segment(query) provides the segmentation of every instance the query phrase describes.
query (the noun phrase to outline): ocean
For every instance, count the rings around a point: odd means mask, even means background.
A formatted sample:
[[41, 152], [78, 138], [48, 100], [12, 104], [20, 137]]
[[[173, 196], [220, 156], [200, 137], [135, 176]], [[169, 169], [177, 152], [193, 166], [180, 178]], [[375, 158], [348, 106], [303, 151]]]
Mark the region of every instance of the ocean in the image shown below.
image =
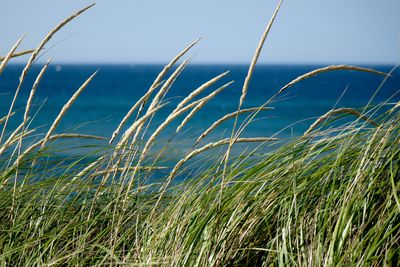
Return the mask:
[[[56, 130], [57, 134], [63, 132], [89, 134], [110, 137], [112, 133], [131, 106], [144, 94], [162, 69], [163, 65], [69, 64], [51, 64], [38, 87], [32, 112], [33, 119], [30, 128], [36, 128], [36, 134], [44, 133], [60, 111], [62, 107], [79, 87], [94, 71], [99, 70], [98, 74], [67, 113]], [[385, 77], [353, 71], [334, 71], [318, 75], [293, 86], [269, 105], [273, 110], [262, 111], [243, 133], [241, 137], [264, 137], [273, 136], [288, 138], [301, 135], [318, 117], [335, 107], [346, 107], [361, 108], [369, 103], [375, 105], [384, 101], [394, 103], [400, 100], [400, 70], [394, 70], [393, 75], [380, 87]], [[173, 135], [175, 129], [185, 116], [180, 117], [166, 129], [158, 141], [169, 140], [172, 135], [180, 146], [188, 146], [208, 127], [216, 120], [225, 114], [237, 110], [242, 86], [248, 67], [244, 65], [189, 65], [177, 79], [163, 100], [172, 102], [154, 118], [147, 132], [148, 135], [160, 124], [182, 98], [208, 80], [228, 70], [231, 72], [207, 91], [203, 95], [234, 79], [235, 83], [212, 100], [186, 125], [178, 135]], [[283, 86], [298, 76], [321, 66], [317, 65], [258, 65], [254, 73], [243, 108], [256, 107], [264, 103]], [[23, 65], [9, 64], [0, 78], [0, 118], [6, 115], [18, 82]], [[37, 63], [30, 71], [15, 105], [16, 115], [10, 120], [9, 129], [13, 129], [21, 123], [23, 111], [31, 87], [42, 65]], [[214, 140], [230, 136], [233, 119], [217, 128], [207, 140]], [[393, 66], [365, 66], [389, 73]]]

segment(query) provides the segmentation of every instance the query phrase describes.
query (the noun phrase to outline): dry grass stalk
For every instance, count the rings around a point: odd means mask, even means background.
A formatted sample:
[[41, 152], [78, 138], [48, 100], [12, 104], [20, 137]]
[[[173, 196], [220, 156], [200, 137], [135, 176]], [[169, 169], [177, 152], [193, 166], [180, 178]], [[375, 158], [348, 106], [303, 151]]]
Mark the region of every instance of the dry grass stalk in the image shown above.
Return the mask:
[[91, 163], [82, 170], [76, 175], [74, 177], [71, 181], [75, 181], [80, 178], [84, 176], [86, 174], [91, 170], [103, 160], [105, 159], [105, 156], [100, 156], [100, 157]]
[[2, 155], [10, 146], [18, 141], [18, 135], [21, 138], [33, 132], [34, 130], [29, 131], [25, 133], [23, 133], [19, 135], [18, 134], [23, 127], [23, 123], [18, 126], [4, 143], [1, 147], [0, 150], [0, 155]]
[[120, 132], [122, 128], [126, 123], [128, 119], [129, 119], [139, 106], [140, 106], [148, 99], [155, 89], [157, 89], [161, 84], [160, 82], [153, 87], [149, 87], [151, 88], [146, 92], [146, 94], [141, 97], [132, 107], [125, 116], [120, 123], [116, 129], [113, 133], [111, 139], [110, 137], [109, 144], [110, 144], [113, 142]]
[[[72, 15], [67, 18], [58, 25], [46, 35], [46, 36], [36, 48], [31, 55], [27, 63], [22, 72], [19, 80], [19, 84], [14, 95], [13, 99], [8, 112], [8, 116], [12, 111], [17, 97], [24, 81], [26, 77], [27, 73], [33, 64], [35, 60], [39, 53], [47, 42], [51, 39], [53, 35], [69, 22], [96, 4], [92, 4]], [[3, 137], [6, 129], [7, 128], [8, 120], [9, 117], [7, 117], [5, 122], [3, 128], [0, 138], [0, 144], [1, 142]]]
[[[147, 113], [157, 106], [165, 96], [169, 90], [183, 70], [187, 65], [190, 62], [191, 58], [185, 60], [173, 73], [164, 84], [163, 86], [153, 99], [149, 106], [146, 113]], [[138, 126], [139, 127], [134, 136], [133, 141], [137, 142], [136, 141], [137, 138], [142, 131], [143, 124]], [[142, 133], [142, 137], [143, 139], [145, 133], [146, 133], [149, 126], [151, 122], [152, 118], [151, 118], [145, 129], [143, 135]], [[132, 145], [134, 144], [133, 142]]]
[[[191, 58], [190, 58], [181, 63], [181, 64], [168, 79], [160, 90], [157, 94], [153, 99], [149, 106], [149, 107], [146, 113], [147, 113], [156, 107], [158, 104], [165, 96], [172, 85], [183, 70], [187, 65], [190, 62]], [[142, 130], [143, 124], [139, 125], [138, 129], [136, 132], [132, 142], [131, 145], [133, 145]], [[142, 136], [147, 132], [147, 128], [149, 127], [150, 123], [146, 126], [146, 127], [144, 132]], [[151, 121], [152, 117], [150, 120]]]
[[8, 62], [13, 56], [15, 51], [18, 47], [26, 35], [25, 33], [21, 38], [17, 40], [17, 41], [6, 56], [4, 58], [0, 58], [0, 62], [1, 60], [2, 62], [0, 66], [0, 75], [1, 75], [4, 69]]
[[239, 104], [239, 110], [242, 105], [247, 94], [249, 83], [253, 74], [254, 70], [256, 64], [260, 54], [263, 46], [272, 26], [273, 23], [280, 8], [283, 1], [284, 0], [280, 0], [280, 1], [273, 14], [261, 38], [257, 48], [253, 57], [249, 68], [248, 73], [245, 79]]
[[155, 106], [156, 107], [166, 93], [167, 93], [171, 86], [179, 75], [180, 75], [183, 70], [187, 65], [190, 62], [191, 58], [187, 59], [179, 65], [179, 66], [172, 74], [163, 85], [159, 91], [154, 97], [148, 109], [148, 112], [152, 110]]
[[[64, 139], [68, 138], [69, 139], [73, 138], [84, 139], [91, 139], [102, 140], [106, 140], [107, 138], [99, 136], [92, 135], [76, 134], [53, 134], [55, 135], [51, 135], [47, 140], [47, 142], [53, 141], [59, 139]], [[43, 141], [44, 140], [41, 140], [37, 142], [24, 151], [24, 153], [28, 153], [32, 151], [34, 149], [42, 145]]]
[[[41, 80], [51, 60], [51, 57], [43, 67], [35, 80], [35, 81], [30, 92], [30, 94], [28, 98], [25, 110], [23, 120], [23, 124], [22, 122], [23, 127], [22, 131], [26, 131], [25, 130], [24, 128], [28, 120], [28, 115], [30, 110], [34, 95], [35, 95], [37, 87]], [[19, 155], [21, 151], [20, 150], [22, 145], [23, 137], [25, 135], [21, 135], [20, 137], [19, 148], [19, 153], [18, 151]], [[18, 167], [18, 163], [17, 161], [17, 165]]]
[[[118, 154], [119, 153], [124, 156], [128, 141], [131, 136], [132, 136], [134, 132], [135, 134], [133, 138], [129, 147], [132, 148], [136, 142], [136, 140], [143, 124], [151, 117], [160, 109], [170, 103], [166, 103], [162, 105], [160, 105], [152, 110], [152, 111], [148, 113], [143, 116], [132, 125], [124, 134], [121, 139], [118, 143], [115, 149], [112, 157], [110, 161], [110, 163], [114, 161]], [[122, 157], [117, 160], [117, 162], [113, 165], [115, 166], [119, 166], [122, 161]], [[109, 179], [109, 175], [113, 172], [109, 172], [105, 177], [105, 179]], [[129, 160], [127, 160], [125, 168], [129, 168], [128, 164]], [[84, 169], [85, 172], [83, 172], [79, 173], [80, 176], [86, 172]], [[128, 154], [128, 158], [132, 155]], [[116, 168], [118, 167], [114, 167], [114, 169]], [[121, 151], [122, 148], [122, 152], [119, 151]]]
[[[202, 39], [200, 38], [199, 38], [193, 42], [182, 51], [168, 64], [167, 64], [159, 74], [156, 79], [153, 83], [152, 87], [156, 84], [160, 82], [161, 80], [165, 75], [180, 58], [184, 55], [195, 45]], [[144, 102], [141, 106], [138, 112], [140, 114], [146, 102]]]
[[200, 39], [197, 39], [197, 40], [193, 42], [182, 51], [166, 65], [156, 78], [145, 95], [140, 99], [135, 104], [128, 112], [122, 120], [115, 131], [114, 131], [109, 143], [111, 144], [115, 138], [119, 133], [128, 120], [132, 115], [137, 108], [139, 107], [138, 115], [139, 114], [140, 114], [147, 101], [155, 89], [160, 85], [162, 80], [165, 75], [179, 59], [191, 49], [194, 45], [198, 43]]
[[[6, 121], [7, 116], [3, 116], [5, 117], [0, 118], [0, 124], [4, 123], [5, 119]], [[15, 113], [16, 112], [12, 112], [9, 116], [10, 117], [14, 115]]]
[[72, 138], [81, 139], [88, 139], [103, 140], [107, 140], [107, 138], [105, 137], [93, 135], [77, 134], [69, 133], [71, 134], [56, 134], [49, 137], [48, 141], [53, 141], [61, 138], [64, 139], [68, 138], [68, 139]]
[[153, 87], [161, 81], [165, 75], [175, 64], [180, 58], [184, 55], [195, 45], [200, 41], [200, 38], [199, 38], [193, 42], [183, 50], [174, 58], [167, 64], [159, 74], [152, 84], [151, 88]]
[[302, 75], [293, 80], [279, 90], [277, 94], [275, 96], [280, 94], [290, 87], [299, 82], [317, 75], [325, 72], [339, 70], [345, 70], [358, 71], [371, 73], [381, 75], [386, 77], [388, 74], [383, 72], [377, 71], [373, 69], [361, 67], [346, 65], [332, 65], [320, 68], [319, 68]]
[[[208, 99], [204, 100], [200, 100], [200, 101], [195, 107], [185, 118], [177, 128], [176, 131], [177, 134], [185, 124], [201, 109], [211, 98]], [[231, 84], [228, 83], [220, 88], [218, 89], [221, 90], [222, 90]], [[236, 112], [234, 113], [230, 113], [234, 116], [238, 113]], [[188, 102], [192, 99], [187, 98], [190, 99], [186, 102]], [[175, 111], [179, 109], [177, 108], [176, 108]], [[186, 99], [182, 101], [182, 102], [186, 100]], [[179, 104], [179, 106], [183, 106], [181, 105]], [[247, 109], [246, 111], [248, 111]]]
[[205, 103], [212, 99], [213, 98], [219, 93], [225, 89], [233, 83], [233, 81], [232, 81], [228, 83], [219, 88], [205, 97], [199, 100], [195, 101], [188, 105], [178, 110], [174, 113], [171, 113], [167, 118], [154, 132], [151, 136], [146, 143], [145, 147], [143, 149], [139, 162], [141, 162], [144, 158], [150, 148], [152, 144], [156, 138], [166, 126], [170, 124], [173, 120], [190, 109], [197, 106], [201, 103]]
[[[95, 177], [98, 176], [115, 172], [125, 172], [133, 169], [137, 167], [121, 167], [119, 168], [113, 168], [95, 172], [95, 173], [90, 174], [91, 177]], [[169, 167], [161, 166], [141, 166], [140, 169], [141, 170], [147, 171], [160, 170], [166, 169]]]
[[[21, 56], [35, 52], [34, 51], [34, 49], [30, 49], [32, 50], [26, 50], [18, 52], [12, 54], [10, 58], [20, 57]], [[1, 62], [7, 58], [5, 57], [0, 57], [0, 62]]]
[[173, 112], [175, 112], [180, 109], [185, 105], [191, 101], [191, 100], [202, 92], [206, 89], [211, 86], [229, 73], [229, 71], [227, 71], [223, 73], [214, 78], [203, 84], [191, 93], [179, 103]]
[[[400, 101], [398, 102], [397, 102], [395, 106], [391, 109], [391, 112], [395, 111], [396, 109], [400, 108]], [[1, 124], [1, 120], [0, 122]]]
[[309, 134], [320, 124], [324, 121], [335, 115], [340, 114], [350, 114], [355, 116], [359, 118], [376, 127], [380, 126], [372, 120], [366, 116], [361, 114], [361, 113], [354, 109], [350, 108], [338, 108], [340, 109], [331, 110], [327, 112], [327, 113], [320, 117], [310, 126], [306, 132], [304, 132], [304, 136]]
[[177, 128], [176, 131], [177, 134], [191, 118], [208, 102], [206, 101], [201, 101], [196, 107], [192, 109], [190, 113], [188, 114]]
[[[203, 152], [216, 147], [224, 145], [229, 144], [231, 140], [230, 138], [226, 138], [218, 141], [207, 144], [202, 147], [199, 148], [192, 151], [186, 156], [177, 163], [171, 172], [168, 178], [168, 180], [172, 179], [175, 175], [179, 168], [186, 162], [195, 156]], [[259, 137], [255, 138], [237, 138], [234, 143], [242, 143], [259, 142], [257, 143], [264, 142], [276, 141], [280, 138], [262, 137]]]
[[182, 111], [184, 112], [196, 106], [200, 103], [204, 101], [208, 101], [215, 97], [217, 95], [228, 87], [236, 81], [233, 80], [216, 89], [216, 90], [206, 96], [187, 105], [183, 107], [175, 112], [176, 113], [182, 114], [181, 110]]
[[143, 116], [138, 120], [134, 123], [133, 123], [131, 127], [126, 130], [121, 139], [118, 143], [116, 147], [116, 151], [118, 151], [122, 146], [126, 145], [127, 141], [138, 128], [141, 125], [155, 113], [160, 109], [168, 104], [169, 103], [165, 103], [165, 104], [160, 105], [148, 113]]
[[[151, 111], [147, 113], [139, 119], [137, 120], [125, 131], [120, 140], [115, 147], [114, 152], [109, 163], [115, 166], [119, 166], [123, 158], [118, 159], [116, 163], [112, 163], [119, 153], [122, 155], [126, 152], [128, 140], [132, 137], [133, 133], [134, 135], [130, 147], [134, 145], [141, 129], [142, 125], [160, 109], [169, 104], [169, 102], [163, 104], [158, 106]], [[79, 173], [76, 178], [80, 177], [86, 173], [96, 165], [103, 158], [100, 158], [94, 162], [86, 168]], [[112, 172], [108, 172], [105, 178], [106, 180]]]
[[[229, 113], [225, 115], [216, 121], [205, 131], [200, 135], [193, 146], [195, 146], [200, 142], [213, 130], [221, 124], [227, 120], [235, 117], [238, 113], [236, 110], [235, 112]], [[239, 114], [241, 114], [255, 111], [264, 110], [270, 110], [274, 108], [270, 107], [260, 107], [262, 108], [256, 107], [258, 108], [254, 108], [242, 109], [239, 111]]]
[[65, 19], [54, 28], [54, 29], [50, 31], [33, 52], [27, 64], [27, 66], [26, 70], [30, 69], [29, 68], [33, 63], [37, 56], [44, 46], [53, 36], [56, 32], [57, 32], [68, 23], [81, 14], [89, 9], [95, 5], [96, 4], [91, 4]]
[[69, 100], [63, 107], [51, 126], [44, 138], [41, 147], [43, 147], [51, 136], [58, 125], [65, 114], [76, 100], [79, 96], [92, 80], [94, 78], [98, 71], [96, 71], [89, 77], [73, 95]]
[[23, 120], [23, 124], [26, 124], [29, 113], [33, 99], [34, 96], [36, 92], [37, 87], [41, 80], [51, 60], [51, 57], [43, 67], [37, 77], [34, 83], [30, 92], [29, 98], [28, 98], [26, 106]]
[[[243, 104], [248, 91], [248, 87], [260, 54], [266, 39], [269, 33], [273, 23], [282, 4], [283, 0], [280, 0], [260, 40], [257, 48], [253, 57], [246, 77], [244, 82], [237, 112], [232, 130], [231, 138], [231, 142], [228, 146], [226, 153], [224, 157], [224, 169], [223, 177], [225, 177], [225, 170], [227, 169], [227, 165], [229, 160], [231, 148], [238, 138], [239, 134], [234, 137], [236, 128], [237, 120], [238, 120], [239, 112]], [[222, 181], [221, 186], [221, 196], [224, 185], [224, 181]]]
[[[147, 115], [150, 113], [155, 114], [154, 110], [157, 106], [163, 97], [167, 92], [176, 79], [181, 73], [188, 63], [189, 63], [190, 59], [188, 59], [183, 62], [180, 65], [167, 80], [160, 89], [153, 99], [148, 108], [146, 114]], [[143, 125], [143, 124], [149, 117], [150, 116], [146, 116], [146, 120], [141, 120], [141, 123], [139, 124], [134, 123], [135, 127], [134, 129], [135, 131], [135, 135], [133, 139], [135, 142], [141, 130]], [[130, 136], [129, 134], [128, 138], [132, 135], [133, 131], [130, 131]], [[126, 137], [123, 143], [124, 145], [127, 140]], [[138, 114], [139, 116], [139, 111]]]

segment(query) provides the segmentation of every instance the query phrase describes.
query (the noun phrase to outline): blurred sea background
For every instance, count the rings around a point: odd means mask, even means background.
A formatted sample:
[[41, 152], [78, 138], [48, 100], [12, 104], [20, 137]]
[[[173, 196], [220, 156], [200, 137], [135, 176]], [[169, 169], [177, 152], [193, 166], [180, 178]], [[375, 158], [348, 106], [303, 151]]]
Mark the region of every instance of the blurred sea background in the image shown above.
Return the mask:
[[[163, 67], [162, 65], [51, 64], [38, 87], [32, 112], [33, 120], [29, 128], [37, 128], [38, 135], [46, 131], [63, 106], [84, 81], [95, 71], [100, 70], [95, 78], [69, 110], [55, 132], [81, 133], [110, 137], [124, 116], [135, 102], [146, 92]], [[324, 73], [301, 82], [290, 88], [281, 96], [269, 105], [273, 110], [262, 111], [243, 133], [241, 137], [261, 137], [276, 136], [282, 138], [290, 138], [301, 135], [317, 118], [333, 108], [342, 107], [362, 108], [368, 104], [375, 105], [385, 101], [392, 103], [400, 101], [400, 70], [395, 68], [392, 74], [381, 87], [385, 77], [352, 71], [335, 71]], [[177, 152], [192, 145], [195, 139], [216, 120], [222, 116], [237, 109], [243, 83], [248, 67], [244, 65], [188, 65], [177, 79], [163, 100], [172, 102], [154, 117], [147, 131], [149, 135], [166, 117], [180, 100], [203, 83], [228, 70], [229, 74], [201, 95], [205, 95], [233, 79], [235, 83], [213, 99], [175, 136], [174, 131], [185, 116], [179, 118], [160, 136], [159, 141], [168, 141], [173, 136], [176, 143]], [[317, 65], [258, 65], [255, 70], [243, 108], [261, 106], [283, 86], [298, 76], [321, 66]], [[6, 116], [24, 65], [10, 64], [0, 78], [0, 117]], [[10, 120], [8, 129], [15, 129], [21, 122], [26, 101], [33, 83], [42, 66], [37, 63], [30, 71], [16, 103], [17, 114]], [[230, 136], [233, 123], [233, 119], [215, 130], [205, 142]], [[367, 66], [385, 72], [390, 72], [394, 66]], [[242, 114], [240, 122], [247, 116]], [[133, 122], [134, 116], [127, 127]]]

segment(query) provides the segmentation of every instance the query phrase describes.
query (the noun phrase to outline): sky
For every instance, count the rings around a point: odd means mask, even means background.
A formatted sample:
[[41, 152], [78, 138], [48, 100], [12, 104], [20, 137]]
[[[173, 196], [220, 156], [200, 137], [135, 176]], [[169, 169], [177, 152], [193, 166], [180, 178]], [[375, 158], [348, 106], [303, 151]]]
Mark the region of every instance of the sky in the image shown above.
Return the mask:
[[[51, 56], [55, 62], [80, 63], [165, 63], [175, 56], [178, 52], [195, 39], [202, 37], [200, 44], [192, 51], [193, 63], [249, 63], [261, 36], [278, 2], [277, 0], [167, 0], [98, 0], [95, 6], [69, 24], [54, 36], [41, 60], [46, 60]], [[266, 41], [259, 63], [285, 64], [320, 63], [396, 64], [400, 62], [400, 0], [285, 0]], [[4, 56], [22, 34], [27, 33], [21, 49], [34, 48], [49, 31], [67, 16], [94, 2], [83, 0], [0, 0], [0, 56]]]

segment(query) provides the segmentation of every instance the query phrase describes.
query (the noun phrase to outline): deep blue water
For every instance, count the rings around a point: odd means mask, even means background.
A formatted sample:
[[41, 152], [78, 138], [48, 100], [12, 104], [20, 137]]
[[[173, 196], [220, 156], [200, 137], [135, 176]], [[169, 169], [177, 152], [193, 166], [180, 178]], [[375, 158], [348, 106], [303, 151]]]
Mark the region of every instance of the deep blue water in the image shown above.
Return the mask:
[[[33, 113], [35, 117], [31, 127], [39, 127], [37, 131], [42, 132], [47, 129], [64, 104], [74, 92], [95, 70], [100, 69], [99, 73], [65, 116], [56, 132], [75, 132], [100, 135], [109, 137], [127, 111], [147, 90], [161, 69], [162, 65], [62, 65], [52, 64], [49, 68], [38, 88]], [[280, 136], [298, 135], [305, 131], [315, 118], [323, 114], [334, 107], [353, 107], [358, 108], [366, 105], [385, 78], [373, 74], [350, 71], [334, 71], [310, 78], [288, 89], [279, 101], [271, 104], [274, 110], [262, 112], [249, 128], [244, 132], [243, 137], [270, 136], [290, 125], [299, 121], [304, 120], [283, 131]], [[183, 130], [177, 140], [192, 140], [214, 121], [225, 114], [236, 110], [241, 92], [241, 88], [247, 72], [247, 65], [194, 65], [187, 67], [176, 81], [165, 99], [171, 99], [171, 107], [164, 110], [153, 121], [150, 131], [163, 119], [179, 100], [203, 83], [228, 69], [231, 73], [208, 90], [205, 94], [231, 80], [236, 80], [233, 85], [210, 102], [193, 118], [191, 123]], [[303, 65], [261, 65], [256, 68], [245, 102], [245, 107], [254, 107], [265, 102], [284, 85], [299, 75], [321, 66]], [[9, 65], [0, 78], [0, 117], [4, 116], [7, 112], [23, 66], [19, 65]], [[372, 101], [373, 105], [388, 100], [392, 102], [399, 101], [400, 79], [400, 70], [395, 70], [392, 77], [388, 79]], [[21, 121], [24, 106], [33, 82], [41, 67], [38, 63], [29, 73], [18, 99], [15, 108], [19, 113], [10, 121], [10, 128], [16, 127]], [[226, 123], [214, 133], [218, 136], [229, 136], [231, 123]], [[183, 117], [166, 130], [162, 138], [167, 138], [176, 125]], [[391, 70], [392, 66], [367, 66], [386, 72]]]

